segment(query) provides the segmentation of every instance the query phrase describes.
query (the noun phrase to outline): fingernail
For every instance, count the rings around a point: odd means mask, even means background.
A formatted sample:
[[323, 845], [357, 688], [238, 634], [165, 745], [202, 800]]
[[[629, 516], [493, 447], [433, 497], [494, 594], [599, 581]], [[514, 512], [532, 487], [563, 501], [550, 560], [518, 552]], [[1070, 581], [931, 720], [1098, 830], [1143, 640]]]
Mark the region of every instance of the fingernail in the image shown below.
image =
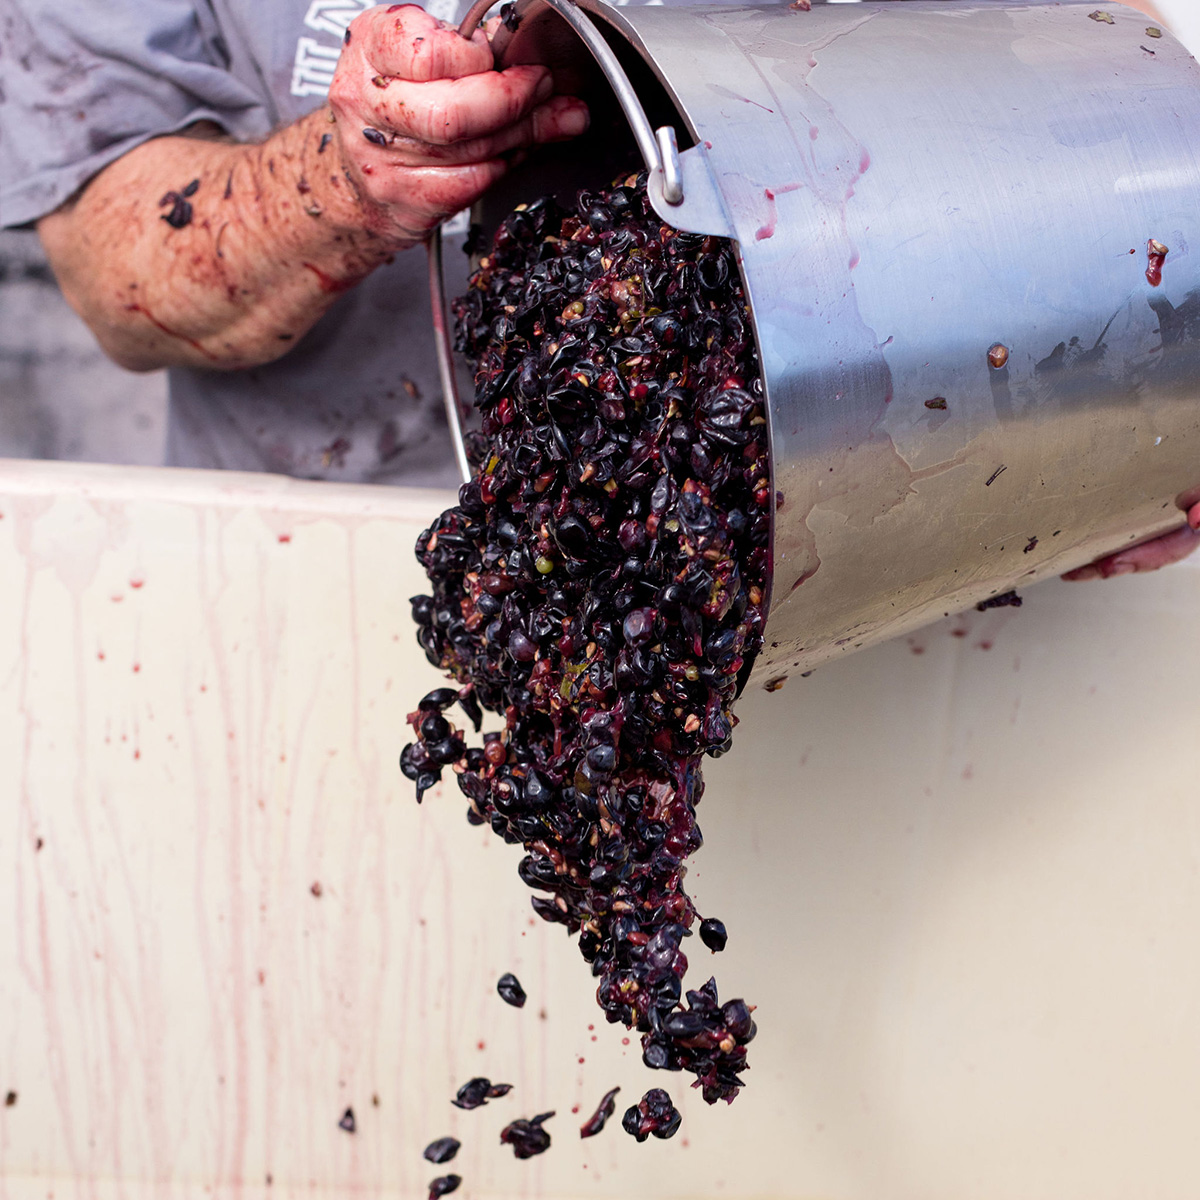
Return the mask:
[[590, 123], [590, 115], [586, 107], [582, 105], [577, 105], [565, 111], [559, 118], [559, 127], [563, 135], [567, 137], [577, 137], [586, 131]]
[[1127, 575], [1136, 572], [1137, 568], [1134, 563], [1126, 561], [1114, 561], [1107, 569], [1106, 574], [1110, 577]]
[[552, 75], [547, 71], [539, 80], [535, 89], [535, 100], [542, 101], [549, 97], [553, 93], [554, 83]]
[[1092, 580], [1101, 577], [1101, 570], [1092, 563], [1065, 573], [1062, 577], [1065, 581], [1071, 582]]

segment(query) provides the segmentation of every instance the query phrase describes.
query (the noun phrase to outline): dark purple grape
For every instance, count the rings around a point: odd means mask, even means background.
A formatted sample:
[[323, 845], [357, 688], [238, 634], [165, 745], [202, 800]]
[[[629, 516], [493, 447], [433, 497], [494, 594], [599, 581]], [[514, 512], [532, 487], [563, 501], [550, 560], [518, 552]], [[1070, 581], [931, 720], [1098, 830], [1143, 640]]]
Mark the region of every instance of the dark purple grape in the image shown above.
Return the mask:
[[756, 1028], [751, 1015], [752, 1009], [742, 999], [736, 999], [726, 1003], [721, 1009], [721, 1019], [729, 1033], [738, 1039], [748, 1043], [755, 1036]]
[[430, 1143], [423, 1152], [423, 1157], [432, 1163], [441, 1164], [450, 1161], [454, 1158], [461, 1146], [460, 1142], [454, 1138], [447, 1136], [436, 1140]]
[[512, 1146], [516, 1159], [527, 1159], [544, 1152], [551, 1145], [551, 1137], [548, 1131], [542, 1128], [542, 1123], [555, 1115], [552, 1111], [527, 1119], [518, 1119], [508, 1124], [500, 1133], [500, 1143]]
[[471, 722], [476, 733], [480, 731], [482, 723], [482, 710], [471, 688], [467, 686], [459, 694], [459, 700], [460, 706]]
[[617, 757], [615, 748], [610, 745], [603, 744], [591, 748], [587, 753], [586, 759], [587, 763], [594, 771], [605, 775], [610, 774], [616, 769]]
[[1023, 603], [1022, 598], [1014, 589], [979, 602], [975, 607], [979, 611], [986, 611], [993, 608], [1002, 607], [1021, 607]]
[[708, 918], [701, 921], [699, 935], [702, 942], [712, 951], [719, 952], [723, 950], [727, 943], [727, 933], [723, 922], [714, 918]]
[[652, 1135], [663, 1140], [674, 1136], [681, 1122], [681, 1116], [665, 1090], [656, 1088], [647, 1091], [638, 1104], [629, 1107], [623, 1116], [622, 1125], [625, 1131], [634, 1137], [640, 1144]]
[[439, 1197], [450, 1194], [458, 1189], [462, 1181], [461, 1177], [455, 1174], [450, 1174], [433, 1179], [429, 1185], [429, 1200], [438, 1200]]
[[[723, 754], [731, 745], [738, 683], [762, 642], [773, 498], [758, 362], [733, 249], [726, 241], [664, 227], [647, 203], [644, 175], [631, 175], [606, 191], [581, 194], [572, 210], [541, 200], [508, 216], [456, 309], [456, 344], [473, 359], [481, 431], [468, 440], [477, 475], [417, 542], [432, 594], [411, 602], [421, 647], [455, 682], [428, 695], [409, 718], [416, 736], [400, 763], [420, 795], [450, 771], [470, 805], [468, 819], [525, 848], [518, 870], [538, 915], [577, 934], [606, 1017], [640, 1032], [647, 1065], [693, 1073], [707, 1102], [735, 1097], [741, 1085], [754, 1024], [741, 1000], [720, 1008], [714, 983], [682, 997], [687, 961], [681, 940], [698, 925], [703, 944], [715, 949], [720, 922], [700, 921], [684, 885], [688, 857], [703, 843], [695, 812], [703, 793], [701, 756]], [[446, 714], [456, 698], [477, 728], [484, 708], [503, 717], [504, 729], [470, 747]]]
[[527, 997], [525, 992], [516, 976], [510, 973], [505, 973], [499, 979], [497, 985], [498, 994], [507, 1003], [518, 1008], [524, 1007]]
[[709, 1026], [709, 1022], [702, 1013], [691, 1011], [677, 1011], [669, 1014], [664, 1018], [662, 1024], [663, 1032], [674, 1038], [687, 1039], [694, 1038], [706, 1032]]
[[162, 214], [160, 218], [169, 224], [172, 228], [181, 229], [191, 224], [193, 217], [193, 206], [187, 198], [197, 190], [198, 180], [187, 186], [182, 192], [168, 191], [159, 202], [159, 207], [172, 206], [166, 214]]
[[485, 1104], [487, 1100], [491, 1086], [490, 1079], [476, 1076], [460, 1087], [451, 1103], [463, 1110], [472, 1110]]
[[438, 713], [431, 713], [421, 721], [420, 735], [423, 742], [438, 741], [450, 735], [450, 724]]
[[653, 637], [655, 626], [655, 610], [651, 608], [640, 608], [633, 610], [625, 616], [623, 627], [623, 631], [626, 641], [632, 644], [641, 644]]
[[531, 662], [537, 657], [537, 646], [522, 630], [516, 629], [510, 636], [508, 642], [508, 651], [517, 662]]
[[615, 1111], [615, 1097], [620, 1091], [620, 1087], [615, 1087], [604, 1095], [594, 1112], [583, 1125], [580, 1132], [581, 1139], [594, 1136], [603, 1130], [608, 1119]]

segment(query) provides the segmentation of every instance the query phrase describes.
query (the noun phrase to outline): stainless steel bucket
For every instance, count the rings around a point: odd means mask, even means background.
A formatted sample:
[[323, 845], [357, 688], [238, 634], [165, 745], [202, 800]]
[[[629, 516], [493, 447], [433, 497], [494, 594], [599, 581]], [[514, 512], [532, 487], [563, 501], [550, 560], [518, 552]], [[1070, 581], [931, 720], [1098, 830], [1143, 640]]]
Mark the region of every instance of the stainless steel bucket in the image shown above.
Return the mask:
[[[493, 217], [520, 200], [579, 186], [642, 155], [654, 169], [650, 189], [660, 216], [677, 227], [736, 239], [766, 381], [776, 499], [773, 580], [766, 644], [751, 678], [770, 682], [1182, 524], [1179, 497], [1200, 482], [1200, 252], [1200, 104], [1200, 70], [1181, 45], [1138, 13], [1116, 4], [930, 0], [815, 4], [809, 13], [781, 6], [617, 7], [581, 0], [593, 24], [566, 0], [522, 0], [495, 43], [500, 63], [545, 61], [591, 98], [598, 119], [585, 143], [532, 155], [487, 202]], [[647, 135], [656, 125], [672, 126], [682, 150], [667, 135]]]

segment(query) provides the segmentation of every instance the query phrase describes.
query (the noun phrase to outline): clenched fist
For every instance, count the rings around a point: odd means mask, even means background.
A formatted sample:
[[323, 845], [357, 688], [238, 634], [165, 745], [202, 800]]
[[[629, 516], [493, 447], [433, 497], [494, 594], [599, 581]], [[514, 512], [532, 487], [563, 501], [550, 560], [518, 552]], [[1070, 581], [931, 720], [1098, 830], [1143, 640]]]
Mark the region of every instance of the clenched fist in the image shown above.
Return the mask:
[[351, 23], [329, 95], [342, 159], [361, 196], [367, 228], [400, 247], [420, 241], [445, 217], [471, 204], [506, 171], [505, 154], [531, 144], [564, 140], [584, 132], [589, 121], [586, 106], [576, 98], [553, 94], [553, 80], [546, 66], [524, 65], [496, 71], [487, 35], [480, 29], [468, 40], [414, 4], [370, 8]]

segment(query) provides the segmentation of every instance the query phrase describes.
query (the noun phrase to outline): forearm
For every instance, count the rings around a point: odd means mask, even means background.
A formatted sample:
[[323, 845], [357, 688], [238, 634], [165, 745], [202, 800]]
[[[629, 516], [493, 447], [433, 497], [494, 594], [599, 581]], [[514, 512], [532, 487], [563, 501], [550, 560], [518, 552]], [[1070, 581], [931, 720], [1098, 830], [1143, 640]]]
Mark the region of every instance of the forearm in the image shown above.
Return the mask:
[[230, 369], [261, 364], [281, 356], [309, 329], [336, 298], [398, 252], [424, 239], [442, 218], [473, 203], [505, 171], [508, 154], [532, 143], [574, 137], [588, 125], [583, 102], [553, 93], [551, 74], [542, 66], [520, 65], [497, 71], [483, 30], [466, 39], [412, 4], [376, 6], [359, 15], [350, 26], [329, 95], [329, 105], [255, 146], [184, 136], [157, 138], [127, 153], [93, 179], [76, 200], [39, 222], [38, 228], [64, 293], [112, 358], [133, 370], [180, 364]]
[[115, 361], [135, 371], [176, 364], [231, 369], [262, 364], [283, 355], [317, 320], [338, 295], [416, 239], [370, 218], [343, 165], [327, 110], [319, 110], [254, 146], [185, 136], [156, 138], [123, 156], [95, 177], [74, 202], [41, 221], [38, 228], [65, 295]]

